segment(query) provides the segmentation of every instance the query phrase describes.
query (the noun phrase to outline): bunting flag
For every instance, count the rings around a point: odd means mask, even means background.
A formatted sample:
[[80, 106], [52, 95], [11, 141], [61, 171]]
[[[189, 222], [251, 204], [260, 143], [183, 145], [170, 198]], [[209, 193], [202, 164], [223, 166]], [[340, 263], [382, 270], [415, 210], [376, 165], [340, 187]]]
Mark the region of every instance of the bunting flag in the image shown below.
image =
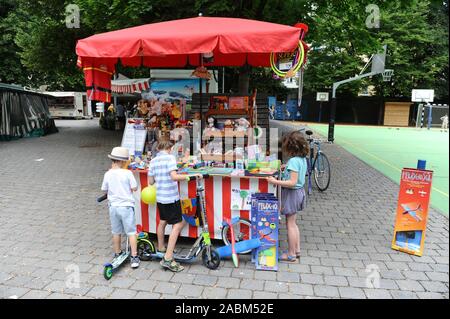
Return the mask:
[[150, 79], [129, 79], [125, 80], [113, 80], [112, 82], [111, 91], [114, 93], [132, 93], [145, 91], [149, 89], [150, 87], [150, 82], [149, 84]]
[[115, 69], [115, 61], [108, 59], [96, 59], [84, 58], [78, 57], [77, 66], [83, 69], [85, 80], [87, 95], [90, 100], [102, 102], [111, 102], [111, 78], [114, 73]]

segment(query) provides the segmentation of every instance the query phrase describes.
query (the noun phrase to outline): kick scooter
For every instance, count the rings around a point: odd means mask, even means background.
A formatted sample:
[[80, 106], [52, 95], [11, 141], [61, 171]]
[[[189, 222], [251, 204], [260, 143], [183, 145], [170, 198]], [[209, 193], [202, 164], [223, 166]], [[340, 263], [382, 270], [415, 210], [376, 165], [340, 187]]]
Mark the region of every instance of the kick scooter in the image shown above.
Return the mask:
[[[112, 278], [113, 274], [124, 262], [129, 261], [129, 259], [131, 255], [130, 247], [128, 238], [127, 236], [126, 245], [126, 249], [119, 255], [113, 258], [113, 260], [109, 263], [104, 264], [103, 275], [106, 280], [110, 280]], [[101, 202], [107, 199], [107, 194], [106, 194], [98, 198], [97, 197], [97, 202]]]
[[[220, 264], [220, 256], [212, 245], [210, 237], [206, 215], [204, 179], [209, 178], [209, 175], [205, 174], [202, 179], [198, 179], [194, 176], [189, 179], [192, 180], [196, 180], [197, 186], [197, 211], [200, 217], [200, 223], [201, 231], [200, 235], [195, 242], [186, 255], [174, 254], [174, 259], [178, 262], [193, 262], [201, 253], [202, 262], [205, 267], [213, 270], [218, 268]], [[154, 259], [162, 259], [165, 253], [157, 251], [154, 244], [149, 238], [149, 234], [145, 232], [141, 232], [138, 236], [138, 245], [137, 243], [138, 255], [142, 261], [148, 261]]]

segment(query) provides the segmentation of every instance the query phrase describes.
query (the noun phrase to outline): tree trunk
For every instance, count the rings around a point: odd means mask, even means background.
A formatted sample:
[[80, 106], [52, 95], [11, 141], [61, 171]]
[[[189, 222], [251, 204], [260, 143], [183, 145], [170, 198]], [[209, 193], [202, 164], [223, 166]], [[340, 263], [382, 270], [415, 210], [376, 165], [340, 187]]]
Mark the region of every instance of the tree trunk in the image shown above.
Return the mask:
[[246, 67], [242, 67], [240, 70], [238, 84], [238, 93], [240, 94], [247, 95], [249, 91], [249, 90], [250, 68]]

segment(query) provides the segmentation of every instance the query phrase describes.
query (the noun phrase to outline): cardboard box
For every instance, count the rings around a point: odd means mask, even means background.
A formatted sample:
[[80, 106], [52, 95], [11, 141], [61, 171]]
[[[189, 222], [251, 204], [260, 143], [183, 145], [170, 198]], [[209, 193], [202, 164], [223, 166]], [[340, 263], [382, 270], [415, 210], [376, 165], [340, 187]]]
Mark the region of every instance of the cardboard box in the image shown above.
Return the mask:
[[251, 221], [252, 225], [251, 230], [251, 235], [252, 239], [260, 238], [261, 246], [258, 248], [253, 250], [252, 257], [252, 262], [254, 262], [257, 270], [263, 270], [278, 271], [278, 258], [279, 213], [279, 207], [278, 200], [272, 193], [263, 193], [261, 194], [253, 194], [251, 202]]

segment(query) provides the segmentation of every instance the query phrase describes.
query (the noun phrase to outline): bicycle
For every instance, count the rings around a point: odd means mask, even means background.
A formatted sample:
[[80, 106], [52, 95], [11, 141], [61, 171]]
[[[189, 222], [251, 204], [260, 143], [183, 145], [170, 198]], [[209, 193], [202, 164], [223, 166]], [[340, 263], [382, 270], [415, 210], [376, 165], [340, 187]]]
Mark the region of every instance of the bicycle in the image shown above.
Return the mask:
[[319, 191], [323, 192], [327, 190], [330, 184], [331, 178], [331, 170], [330, 163], [327, 156], [323, 152], [321, 149], [321, 144], [325, 142], [324, 140], [312, 138], [313, 132], [310, 130], [301, 129], [307, 136], [307, 140], [309, 143], [310, 148], [310, 152], [308, 161], [308, 168], [307, 172], [308, 176], [308, 195], [312, 194], [312, 177], [314, 174], [314, 181]]

